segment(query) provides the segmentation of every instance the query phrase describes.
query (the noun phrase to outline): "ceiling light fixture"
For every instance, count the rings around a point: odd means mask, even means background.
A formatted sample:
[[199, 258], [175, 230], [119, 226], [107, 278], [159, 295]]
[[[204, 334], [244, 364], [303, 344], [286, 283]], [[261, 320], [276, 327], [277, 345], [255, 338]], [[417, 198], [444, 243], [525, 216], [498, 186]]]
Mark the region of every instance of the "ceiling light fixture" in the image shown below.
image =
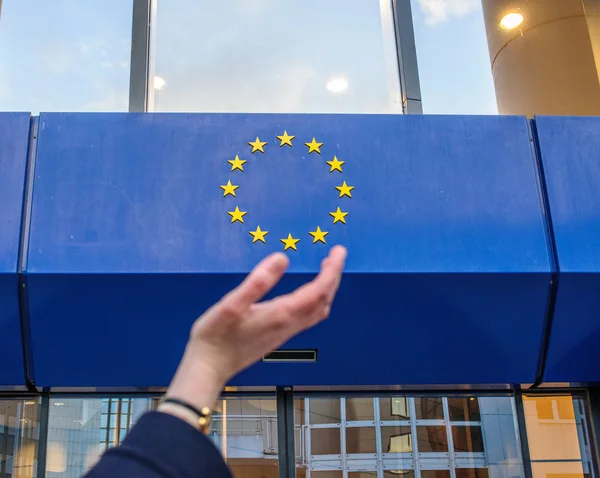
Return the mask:
[[332, 92], [335, 93], [341, 92], [347, 89], [348, 87], [348, 83], [346, 79], [344, 78], [334, 78], [327, 83], [327, 89]]
[[166, 82], [163, 78], [159, 76], [155, 76], [154, 78], [154, 82], [153, 86], [155, 90], [161, 90], [166, 86]]
[[504, 16], [500, 21], [500, 26], [505, 29], [509, 30], [517, 27], [523, 23], [524, 19], [523, 15], [519, 13], [509, 13]]

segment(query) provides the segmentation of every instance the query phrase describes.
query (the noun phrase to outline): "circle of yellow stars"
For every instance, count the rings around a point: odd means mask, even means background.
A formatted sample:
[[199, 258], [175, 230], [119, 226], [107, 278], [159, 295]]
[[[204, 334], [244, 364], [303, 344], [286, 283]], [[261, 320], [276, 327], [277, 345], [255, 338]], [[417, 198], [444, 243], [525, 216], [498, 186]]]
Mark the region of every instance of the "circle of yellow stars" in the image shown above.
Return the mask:
[[[326, 237], [329, 233], [317, 225], [316, 230], [308, 232], [313, 244], [320, 243], [326, 244]], [[260, 225], [256, 225], [256, 229], [249, 232], [253, 243], [260, 242], [266, 245], [266, 237], [270, 231], [261, 229]], [[285, 251], [289, 249], [296, 251], [301, 238], [295, 238], [289, 232], [287, 237], [280, 239]], [[268, 141], [263, 141], [257, 136], [255, 140], [247, 142], [251, 149], [250, 154], [260, 153], [264, 154], [264, 149], [267, 145]], [[244, 172], [244, 165], [248, 162], [237, 155], [233, 158], [227, 161], [231, 167], [230, 172]], [[329, 213], [332, 218], [333, 224], [346, 224], [346, 217], [349, 213], [338, 206], [337, 210]], [[296, 137], [290, 134], [285, 130], [282, 135], [276, 136], [280, 148], [287, 147], [293, 147], [293, 141]], [[244, 218], [248, 213], [236, 206], [234, 210], [227, 212], [231, 219], [231, 224], [238, 222], [244, 224]], [[352, 193], [354, 186], [349, 185], [344, 180], [341, 185], [334, 187], [339, 193], [339, 198], [352, 198]], [[334, 156], [332, 160], [324, 162], [328, 165], [330, 173], [338, 172], [343, 173], [342, 167], [346, 163]], [[314, 136], [311, 141], [303, 143], [308, 149], [308, 155], [314, 153], [321, 155], [322, 142], [318, 142]], [[236, 198], [236, 190], [241, 186], [232, 184], [231, 179], [224, 185], [220, 185], [224, 197], [230, 195]]]

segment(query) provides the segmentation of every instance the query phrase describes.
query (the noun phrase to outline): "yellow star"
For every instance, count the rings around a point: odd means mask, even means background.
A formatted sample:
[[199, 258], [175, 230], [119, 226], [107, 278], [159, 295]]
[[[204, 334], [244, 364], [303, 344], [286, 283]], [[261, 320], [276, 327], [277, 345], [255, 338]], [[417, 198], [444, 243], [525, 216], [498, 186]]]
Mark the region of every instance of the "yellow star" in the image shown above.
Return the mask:
[[223, 192], [223, 197], [227, 196], [229, 194], [235, 197], [236, 196], [235, 191], [235, 190], [240, 187], [236, 185], [232, 185], [231, 181], [229, 179], [227, 185], [221, 185], [220, 188], [223, 189], [224, 193]]
[[265, 238], [265, 237], [268, 233], [268, 231], [262, 231], [259, 225], [256, 230], [257, 231], [250, 231], [249, 234], [252, 235], [253, 239], [252, 243], [259, 241], [266, 243]]
[[313, 237], [313, 244], [314, 244], [319, 241], [325, 244], [326, 243], [325, 238], [325, 236], [329, 233], [325, 231], [321, 231], [320, 227], [318, 226], [316, 231], [308, 233]]
[[344, 162], [346, 161], [339, 161], [335, 155], [333, 161], [327, 161], [326, 164], [327, 164], [331, 167], [330, 172], [334, 172], [336, 170], [340, 171], [338, 172], [343, 172], [341, 166], [346, 163]]
[[342, 212], [339, 206], [337, 210], [337, 211], [328, 213], [334, 218], [333, 224], [338, 223], [336, 222], [341, 222], [344, 224], [346, 224], [345, 216], [348, 215], [348, 212]]
[[285, 245], [284, 250], [284, 251], [291, 248], [295, 251], [297, 251], [296, 244], [301, 240], [299, 239], [294, 239], [291, 234], [288, 234], [288, 237], [285, 239], [280, 239], [281, 242]]
[[305, 144], [309, 149], [308, 154], [313, 153], [311, 152], [316, 152], [321, 155], [320, 148], [323, 144], [324, 143], [318, 143], [314, 137], [310, 143], [305, 143]]
[[335, 187], [340, 193], [340, 198], [344, 196], [352, 197], [351, 192], [354, 188], [354, 186], [348, 186], [346, 182], [345, 180], [341, 186], [337, 186]]
[[247, 143], [252, 147], [252, 153], [256, 153], [254, 152], [259, 151], [264, 154], [264, 146], [268, 143], [266, 142], [261, 142], [259, 138], [257, 136], [255, 142], [251, 142]]
[[247, 214], [247, 212], [240, 211], [239, 207], [237, 205], [235, 209], [235, 210], [231, 212], [228, 212], [232, 219], [231, 218], [231, 223], [238, 221], [242, 223], [244, 223], [243, 216]]
[[281, 141], [280, 147], [283, 147], [284, 145], [288, 145], [292, 148], [292, 143], [291, 141], [296, 137], [294, 136], [289, 136], [285, 130], [284, 134], [280, 136], [277, 136], [277, 139]]
[[237, 154], [234, 160], [228, 160], [228, 164], [229, 162], [232, 166], [231, 171], [238, 169], [243, 172], [243, 165], [248, 161], [244, 160], [240, 160], [239, 156]]

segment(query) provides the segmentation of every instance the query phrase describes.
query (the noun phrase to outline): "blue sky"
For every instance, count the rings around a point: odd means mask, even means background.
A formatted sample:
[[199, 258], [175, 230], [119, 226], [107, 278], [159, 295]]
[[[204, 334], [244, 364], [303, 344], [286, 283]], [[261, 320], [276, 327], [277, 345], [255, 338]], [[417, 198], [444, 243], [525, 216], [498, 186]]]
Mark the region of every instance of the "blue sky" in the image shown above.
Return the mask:
[[[165, 79], [167, 85], [155, 95], [156, 110], [169, 111], [222, 111], [399, 113], [401, 108], [389, 0], [305, 0], [301, 2], [283, 2], [279, 0], [233, 0], [226, 2], [187, 0], [158, 0], [153, 72]], [[131, 21], [132, 0], [3, 0], [0, 22], [0, 110], [53, 111], [126, 111], [128, 106]], [[424, 109], [425, 113], [497, 114], [480, 0], [412, 0], [413, 14]], [[348, 89], [340, 93], [330, 93], [325, 87], [328, 81], [339, 76], [348, 80]]]

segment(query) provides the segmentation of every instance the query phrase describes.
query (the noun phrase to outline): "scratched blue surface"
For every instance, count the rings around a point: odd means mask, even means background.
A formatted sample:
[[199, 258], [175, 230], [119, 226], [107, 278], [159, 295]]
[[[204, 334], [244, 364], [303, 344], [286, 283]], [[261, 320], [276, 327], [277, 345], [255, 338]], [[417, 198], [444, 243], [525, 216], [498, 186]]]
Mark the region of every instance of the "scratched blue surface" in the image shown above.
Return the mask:
[[[159, 386], [167, 383], [177, 363], [193, 318], [234, 285], [266, 253], [283, 249], [279, 239], [291, 233], [300, 239], [297, 252], [290, 251], [291, 271], [277, 292], [289, 291], [313, 274], [332, 243], [345, 244], [350, 253], [343, 285], [330, 320], [293, 340], [288, 346], [319, 348], [319, 363], [311, 365], [260, 364], [233, 380], [237, 385], [288, 384], [504, 383], [530, 381], [534, 378], [549, 281], [550, 267], [531, 146], [525, 117], [426, 117], [343, 115], [42, 114], [40, 121], [28, 262], [28, 274], [36, 383], [47, 386]], [[252, 244], [248, 233], [258, 225], [269, 231], [266, 244]], [[329, 232], [327, 245], [311, 243], [308, 233], [318, 226]], [[227, 213], [238, 205], [247, 213], [244, 224], [231, 224]], [[249, 142], [257, 136], [268, 142], [264, 154], [250, 154]], [[293, 148], [280, 147], [275, 137], [285, 130], [296, 137]], [[333, 224], [329, 213], [339, 207], [348, 212], [347, 225]], [[320, 155], [308, 154], [303, 143], [315, 138], [324, 143]], [[335, 188], [345, 180], [354, 187], [352, 198], [339, 198]], [[230, 180], [239, 187], [235, 197], [223, 197], [219, 186]], [[238, 155], [247, 161], [242, 172], [231, 172], [227, 161]], [[330, 172], [326, 163], [335, 155], [344, 162], [343, 173]]]
[[26, 113], [0, 113], [0, 348], [2, 355], [2, 365], [0, 369], [0, 386], [24, 386], [23, 358], [18, 296], [18, 282], [17, 275], [21, 220], [29, 131], [30, 115]]
[[600, 335], [600, 242], [600, 118], [578, 117], [538, 117], [536, 121], [541, 154], [546, 180], [560, 272], [560, 277], [545, 377], [546, 381], [594, 382], [600, 380], [600, 355], [598, 348]]

